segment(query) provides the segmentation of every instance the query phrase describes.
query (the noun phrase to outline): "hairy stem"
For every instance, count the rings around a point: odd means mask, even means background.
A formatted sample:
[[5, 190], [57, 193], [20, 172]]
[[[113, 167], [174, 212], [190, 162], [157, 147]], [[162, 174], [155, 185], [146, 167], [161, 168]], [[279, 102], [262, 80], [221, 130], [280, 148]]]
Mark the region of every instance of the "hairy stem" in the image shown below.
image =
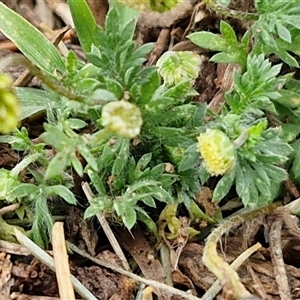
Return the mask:
[[33, 64], [21, 54], [13, 54], [8, 56], [7, 56], [3, 59], [0, 60], [0, 71], [2, 71], [9, 66], [18, 64], [23, 66], [27, 68], [34, 76], [38, 77], [39, 80], [49, 88], [59, 94], [71, 100], [74, 100], [80, 102], [84, 102], [86, 98], [82, 96], [71, 91], [63, 86], [59, 83], [54, 81], [50, 77], [45, 74], [37, 67]]
[[215, 4], [215, 0], [204, 0], [204, 2], [209, 8], [213, 10], [218, 14], [224, 15], [224, 16], [242, 20], [243, 21], [254, 21], [258, 19], [258, 15], [254, 13], [253, 13], [238, 11], [225, 7], [221, 6], [216, 3]]

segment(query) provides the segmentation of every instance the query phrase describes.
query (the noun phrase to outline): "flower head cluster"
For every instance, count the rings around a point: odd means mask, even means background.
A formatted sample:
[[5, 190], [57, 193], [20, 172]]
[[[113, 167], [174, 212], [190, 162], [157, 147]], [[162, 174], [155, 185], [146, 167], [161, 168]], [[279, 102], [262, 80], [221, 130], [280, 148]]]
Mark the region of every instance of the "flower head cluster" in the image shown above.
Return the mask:
[[207, 129], [205, 133], [201, 133], [198, 139], [198, 149], [204, 161], [205, 167], [209, 173], [213, 176], [223, 175], [234, 167], [236, 160], [235, 150], [234, 146], [227, 135], [221, 131], [216, 129]]
[[121, 101], [116, 101], [110, 102], [105, 105], [102, 110], [102, 126], [103, 126], [110, 131], [120, 136], [129, 138], [133, 138], [139, 134], [141, 126], [143, 122], [141, 113], [139, 108], [135, 105], [124, 100], [119, 100]]
[[16, 97], [11, 88], [12, 80], [9, 76], [4, 74], [0, 74], [0, 132], [6, 134], [13, 130], [17, 125], [20, 113], [19, 103]]
[[198, 76], [200, 69], [201, 59], [199, 55], [190, 51], [166, 51], [160, 58], [157, 62], [157, 67], [159, 68], [159, 72], [162, 77], [167, 85], [172, 86], [170, 85], [175, 85], [179, 83], [184, 80], [191, 80], [192, 83]]
[[149, 0], [118, 0], [119, 3], [132, 8], [139, 11], [144, 11], [149, 10], [151, 9], [150, 5]]
[[139, 11], [149, 11], [151, 10], [159, 12], [164, 12], [169, 10], [176, 6], [178, 2], [178, 0], [118, 0], [118, 2], [122, 4], [130, 7]]

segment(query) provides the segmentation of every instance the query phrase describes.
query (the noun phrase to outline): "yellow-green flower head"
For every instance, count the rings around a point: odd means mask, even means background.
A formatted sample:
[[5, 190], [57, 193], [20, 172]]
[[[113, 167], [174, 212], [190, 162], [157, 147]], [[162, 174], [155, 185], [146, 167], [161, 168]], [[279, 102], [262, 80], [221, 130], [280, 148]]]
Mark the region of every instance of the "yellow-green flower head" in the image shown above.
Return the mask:
[[18, 101], [15, 95], [12, 90], [12, 79], [8, 75], [4, 74], [0, 74], [0, 133], [6, 134], [10, 132], [16, 128], [20, 114], [20, 109]]
[[102, 110], [102, 116], [101, 120], [104, 127], [110, 131], [120, 136], [129, 138], [133, 138], [139, 134], [141, 126], [143, 122], [141, 113], [139, 108], [135, 105], [124, 100], [119, 100], [121, 101], [116, 101], [110, 102], [105, 105]]
[[198, 149], [204, 161], [205, 167], [209, 173], [213, 176], [223, 175], [234, 167], [236, 161], [235, 148], [227, 135], [221, 131], [216, 129], [207, 129], [205, 133], [201, 133], [198, 138]]
[[132, 8], [139, 11], [144, 11], [151, 10], [151, 9], [150, 5], [149, 0], [118, 0], [119, 3]]
[[192, 84], [197, 77], [200, 70], [201, 59], [199, 55], [190, 51], [166, 51], [160, 58], [157, 62], [157, 67], [159, 68], [159, 72], [162, 77], [167, 85], [175, 85], [179, 83], [184, 80], [191, 80]]
[[178, 0], [118, 0], [118, 2], [122, 4], [130, 7], [136, 10], [141, 11], [148, 11], [152, 10], [158, 12], [164, 12], [169, 10], [173, 8], [178, 4]]

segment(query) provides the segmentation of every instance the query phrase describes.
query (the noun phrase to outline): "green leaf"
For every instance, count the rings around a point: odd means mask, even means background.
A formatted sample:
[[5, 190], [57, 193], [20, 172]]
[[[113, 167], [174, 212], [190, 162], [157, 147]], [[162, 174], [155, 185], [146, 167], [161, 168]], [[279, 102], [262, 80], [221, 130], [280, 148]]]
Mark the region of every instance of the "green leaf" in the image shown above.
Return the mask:
[[117, 101], [118, 99], [115, 94], [107, 90], [103, 89], [96, 89], [89, 98], [90, 100], [94, 100], [97, 104], [98, 100], [100, 102], [104, 101], [107, 102], [113, 101]]
[[184, 81], [171, 88], [168, 88], [164, 94], [163, 93], [163, 97], [170, 98], [174, 99], [173, 100], [173, 105], [179, 104], [182, 103], [190, 90], [191, 86], [190, 85], [190, 81]]
[[59, 53], [53, 44], [39, 31], [27, 21], [19, 15], [0, 2], [0, 29], [5, 36], [10, 39], [27, 58], [35, 65], [49, 74], [53, 75], [54, 71], [57, 69], [62, 72], [64, 72], [65, 68], [64, 62]]
[[227, 43], [229, 46], [230, 47], [237, 47], [238, 45], [237, 38], [235, 32], [231, 26], [227, 23], [222, 20], [221, 19], [220, 26], [220, 30]]
[[139, 16], [139, 12], [127, 6], [125, 6], [121, 4], [116, 0], [110, 0], [110, 4], [115, 10], [116, 8], [119, 14], [119, 18], [118, 21], [122, 29], [129, 21], [135, 20], [136, 23]]
[[51, 145], [57, 149], [55, 150], [62, 151], [66, 150], [66, 146], [71, 147], [73, 146], [71, 145], [70, 144], [70, 140], [68, 136], [62, 131], [62, 129], [57, 126], [46, 123], [44, 126], [46, 131], [41, 135], [41, 137], [47, 144]]
[[300, 107], [300, 99], [299, 92], [297, 92], [295, 91], [282, 89], [279, 92], [281, 96], [281, 97], [274, 99], [274, 101], [283, 105], [290, 108], [296, 108]]
[[124, 224], [129, 230], [135, 225], [136, 221], [136, 213], [134, 208], [132, 204], [126, 202], [126, 199], [122, 199], [118, 201], [115, 201], [114, 203], [114, 207], [116, 211], [117, 215], [121, 217]]
[[112, 206], [113, 203], [111, 198], [105, 196], [101, 196], [99, 197], [95, 197], [91, 200], [91, 204], [86, 210], [84, 214], [84, 219], [89, 218], [97, 214], [97, 213], [101, 213], [106, 212], [111, 210]]
[[147, 153], [145, 154], [141, 157], [137, 163], [136, 168], [138, 170], [144, 170], [147, 165], [148, 165], [151, 160], [152, 156], [152, 153]]
[[221, 6], [226, 7], [228, 7], [231, 1], [232, 0], [216, 0], [216, 3]]
[[165, 127], [155, 127], [157, 128], [153, 129], [155, 135], [160, 139], [163, 144], [174, 147], [177, 147], [185, 143], [191, 144], [191, 139], [188, 138], [184, 129], [179, 128]]
[[53, 185], [55, 186], [51, 186], [45, 187], [45, 191], [47, 194], [48, 195], [52, 195], [54, 194], [59, 196], [64, 199], [67, 203], [75, 205], [77, 201], [73, 193], [66, 187], [62, 185]]
[[235, 177], [235, 170], [234, 170], [229, 173], [225, 174], [219, 181], [217, 185], [214, 190], [213, 197], [212, 202], [213, 200], [213, 202], [222, 200], [228, 193], [234, 181]]
[[292, 41], [292, 38], [289, 30], [279, 22], [275, 22], [277, 23], [275, 24], [277, 29], [277, 32], [280, 38], [289, 43], [293, 42]]
[[265, 170], [270, 178], [277, 182], [281, 182], [287, 179], [287, 172], [282, 168], [278, 167], [274, 165], [269, 164], [265, 164], [264, 167]]
[[89, 149], [88, 150], [86, 143], [85, 145], [83, 141], [83, 144], [82, 144], [78, 146], [78, 150], [80, 153], [84, 158], [88, 164], [90, 168], [91, 168], [95, 171], [98, 171], [98, 167], [97, 162], [95, 158], [91, 153]]
[[200, 181], [202, 185], [205, 184], [210, 177], [210, 174], [205, 167], [204, 162], [202, 161], [199, 168], [199, 175]]
[[52, 178], [58, 175], [62, 175], [65, 169], [69, 163], [68, 153], [62, 152], [58, 152], [51, 160], [49, 164], [45, 173], [45, 180], [51, 179]]
[[77, 58], [74, 52], [75, 51], [71, 51], [73, 50], [69, 51], [65, 59], [66, 69], [69, 75], [75, 75], [77, 68]]
[[241, 58], [240, 60], [239, 53], [237, 52], [229, 53], [225, 52], [221, 52], [216, 54], [211, 57], [210, 61], [217, 63], [241, 63]]
[[115, 100], [121, 99], [124, 95], [124, 91], [123, 87], [119, 82], [115, 80], [110, 78], [106, 78], [105, 81], [106, 86], [108, 91], [112, 93], [116, 96], [117, 99]]
[[80, 43], [85, 53], [90, 52], [92, 44], [97, 45], [95, 37], [97, 25], [92, 13], [88, 5], [85, 0], [68, 0], [68, 3], [72, 16]]
[[106, 195], [106, 192], [105, 187], [103, 181], [102, 181], [100, 176], [94, 171], [90, 169], [88, 169], [87, 172], [89, 177], [91, 181], [93, 186], [99, 195], [102, 196]]
[[241, 198], [244, 193], [249, 187], [249, 182], [246, 181], [247, 178], [245, 176], [246, 170], [244, 166], [237, 162], [236, 167], [236, 177], [235, 182], [237, 194], [238, 194]]
[[209, 49], [215, 51], [220, 51], [227, 52], [228, 48], [228, 45], [226, 40], [219, 36], [219, 35], [208, 32], [202, 31], [203, 32], [199, 32], [193, 33], [187, 36], [194, 44], [205, 49]]
[[52, 107], [55, 107], [58, 103], [51, 99], [51, 95], [46, 91], [40, 89], [28, 88], [19, 87], [15, 87], [14, 89], [14, 93], [15, 93], [20, 103], [21, 107], [21, 120], [23, 120], [35, 114], [45, 111], [49, 106], [50, 103]]
[[154, 70], [149, 75], [146, 82], [141, 85], [141, 91], [140, 89], [141, 97], [139, 97], [137, 104], [147, 104], [152, 98], [156, 90], [157, 90], [161, 83], [161, 79], [156, 69]]
[[75, 171], [78, 175], [80, 177], [84, 176], [83, 175], [83, 167], [80, 161], [76, 155], [75, 153], [70, 156], [69, 157], [71, 164]]
[[125, 139], [122, 139], [119, 147], [117, 156], [114, 162], [112, 169], [112, 174], [113, 176], [117, 176], [121, 174], [125, 167], [127, 163], [129, 156], [129, 140], [124, 138]]
[[88, 124], [84, 121], [80, 119], [74, 118], [70, 118], [66, 120], [66, 122], [67, 126], [68, 126], [72, 129], [78, 130], [83, 128], [87, 126]]
[[121, 30], [119, 22], [116, 21], [119, 20], [120, 17], [118, 12], [117, 9], [111, 8], [113, 9], [110, 9], [106, 16], [105, 21], [105, 30], [110, 33], [117, 33]]
[[145, 204], [150, 207], [156, 208], [156, 204], [153, 198], [154, 197], [148, 196], [141, 199], [141, 201]]
[[299, 65], [297, 60], [291, 55], [287, 52], [287, 51], [280, 49], [273, 52], [280, 57], [283, 61], [291, 67], [294, 67], [299, 68]]
[[90, 218], [94, 216], [98, 213], [101, 213], [102, 212], [100, 208], [96, 205], [91, 205], [85, 210], [84, 215], [84, 219], [86, 219]]
[[127, 229], [131, 230], [134, 225], [135, 225], [137, 217], [135, 209], [130, 205], [128, 205], [125, 212], [121, 217], [122, 217], [122, 220]]
[[20, 198], [27, 197], [25, 196], [33, 197], [33, 199], [35, 195], [39, 193], [39, 186], [32, 184], [25, 183], [21, 183], [11, 191], [11, 197]]
[[157, 238], [158, 236], [158, 232], [156, 223], [155, 223], [152, 219], [145, 211], [145, 210], [139, 207], [135, 207], [135, 208], [137, 215], [137, 219], [145, 224], [150, 232], [154, 234]]
[[197, 144], [194, 144], [190, 146], [185, 150], [183, 157], [178, 166], [178, 171], [181, 172], [189, 169], [194, 167], [198, 159], [199, 161], [199, 154], [197, 148]]

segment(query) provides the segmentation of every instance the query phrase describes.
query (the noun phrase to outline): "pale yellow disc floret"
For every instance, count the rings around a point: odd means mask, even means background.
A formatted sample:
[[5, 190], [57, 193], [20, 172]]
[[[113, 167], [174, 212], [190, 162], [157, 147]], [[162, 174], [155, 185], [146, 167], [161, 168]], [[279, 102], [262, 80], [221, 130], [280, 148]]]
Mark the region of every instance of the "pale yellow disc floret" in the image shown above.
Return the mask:
[[205, 167], [212, 176], [216, 176], [223, 175], [227, 172], [231, 170], [235, 164], [236, 159], [234, 146], [227, 135], [221, 131], [216, 129], [207, 129], [205, 133], [201, 133], [198, 138], [198, 149], [204, 161]]

